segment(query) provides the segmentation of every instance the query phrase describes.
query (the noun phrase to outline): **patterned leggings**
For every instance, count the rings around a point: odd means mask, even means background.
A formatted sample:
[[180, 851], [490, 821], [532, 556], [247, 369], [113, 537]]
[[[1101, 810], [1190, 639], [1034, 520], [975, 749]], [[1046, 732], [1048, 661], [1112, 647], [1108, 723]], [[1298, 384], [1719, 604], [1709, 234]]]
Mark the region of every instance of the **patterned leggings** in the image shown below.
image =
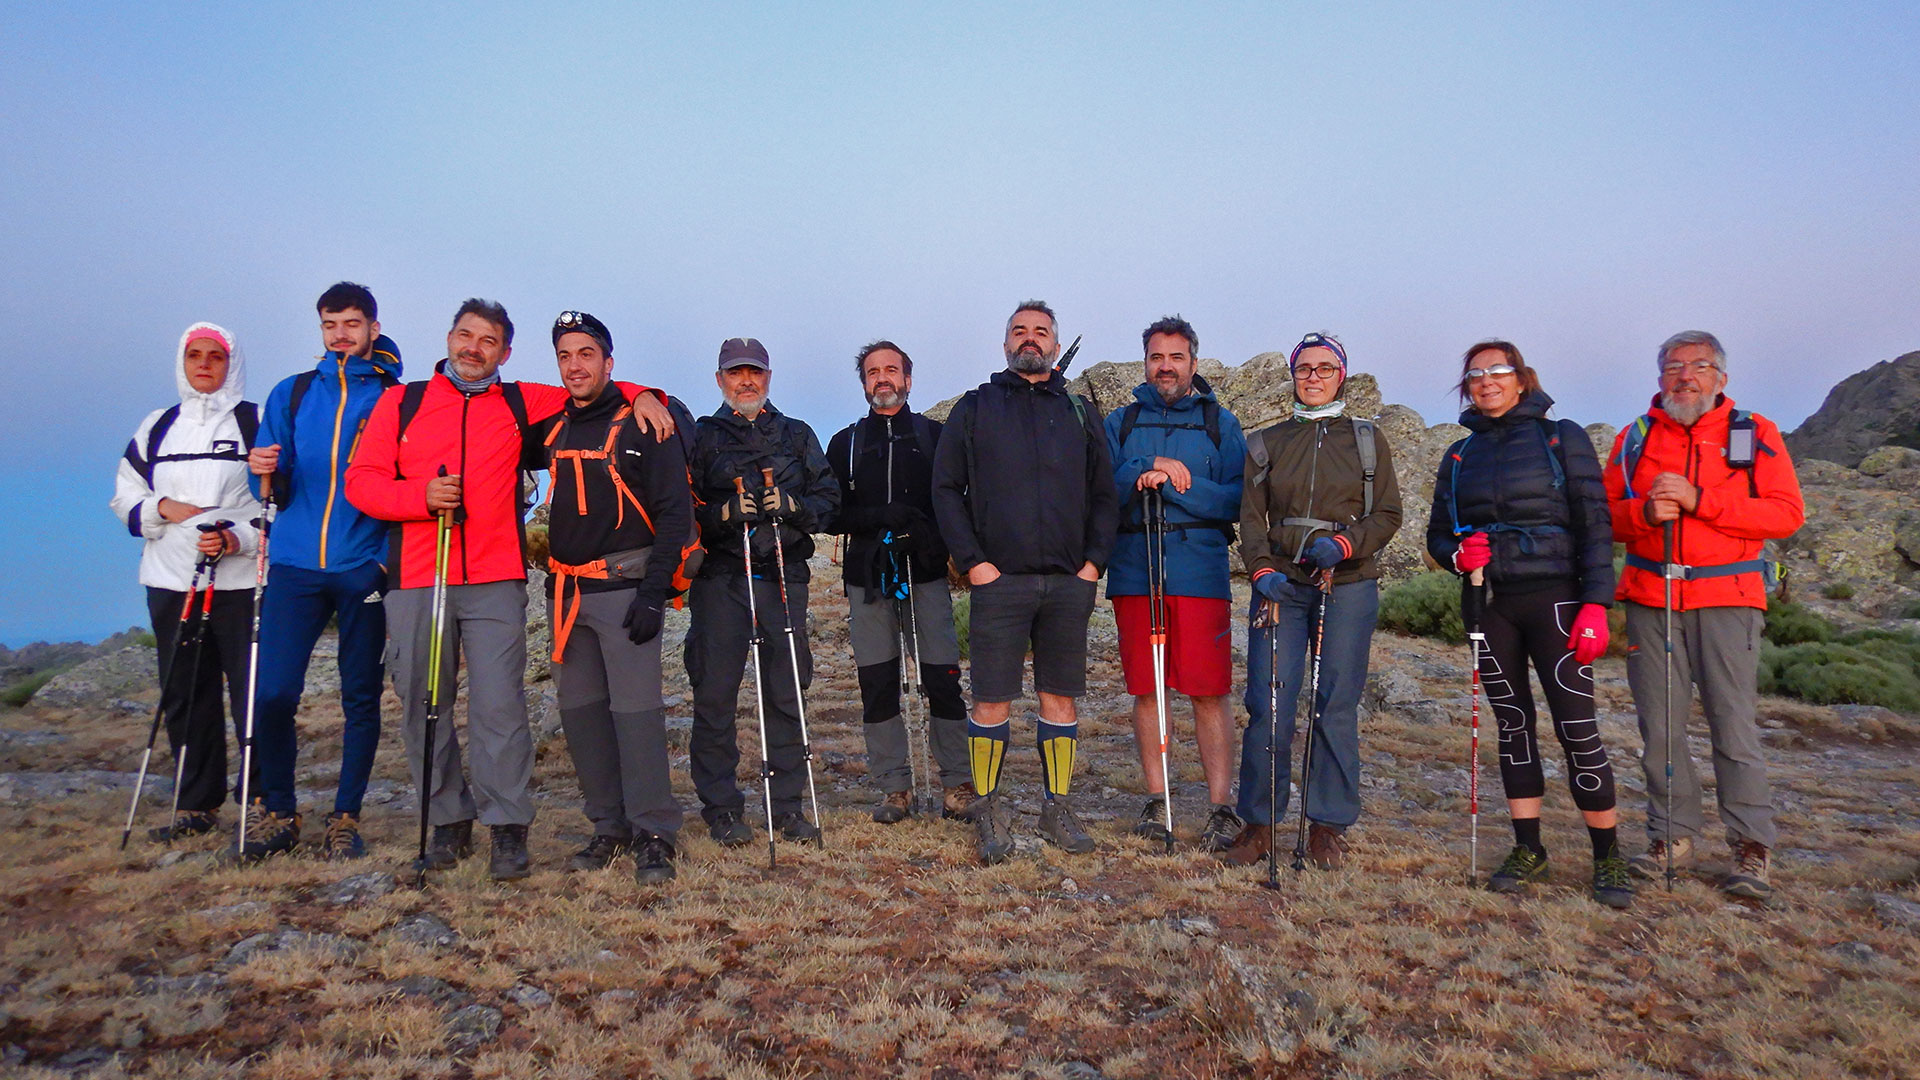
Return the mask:
[[1569, 784], [1576, 807], [1585, 812], [1603, 811], [1615, 807], [1615, 784], [1605, 748], [1601, 742], [1595, 714], [1591, 668], [1579, 665], [1566, 646], [1572, 622], [1581, 607], [1574, 582], [1566, 582], [1527, 592], [1496, 592], [1481, 620], [1486, 639], [1479, 658], [1480, 677], [1498, 728], [1501, 778], [1508, 800], [1543, 797], [1545, 781], [1535, 729], [1536, 711], [1526, 666], [1530, 657], [1540, 678], [1557, 737], [1567, 757]]

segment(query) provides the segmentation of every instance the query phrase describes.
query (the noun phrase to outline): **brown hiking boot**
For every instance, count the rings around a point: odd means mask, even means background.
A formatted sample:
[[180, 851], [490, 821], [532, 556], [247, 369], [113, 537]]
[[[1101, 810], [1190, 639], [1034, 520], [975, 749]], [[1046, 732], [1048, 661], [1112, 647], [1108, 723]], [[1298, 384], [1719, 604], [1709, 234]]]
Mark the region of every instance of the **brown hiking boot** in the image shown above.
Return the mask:
[[1770, 899], [1773, 890], [1768, 880], [1770, 860], [1769, 851], [1765, 846], [1753, 841], [1741, 840], [1734, 845], [1734, 865], [1732, 871], [1722, 883], [1721, 890], [1731, 896], [1754, 900]]
[[1337, 827], [1310, 822], [1308, 832], [1307, 857], [1312, 866], [1321, 870], [1336, 870], [1343, 867], [1348, 846], [1344, 838], [1344, 830]]
[[872, 812], [872, 820], [877, 823], [893, 824], [903, 821], [913, 813], [913, 800], [911, 791], [887, 792], [881, 804]]
[[[1651, 841], [1647, 851], [1629, 860], [1629, 870], [1634, 876], [1647, 880], [1659, 880], [1664, 877], [1667, 853], [1667, 845], [1664, 837], [1655, 837]], [[1674, 867], [1677, 872], [1691, 865], [1694, 858], [1694, 842], [1690, 836], [1678, 836], [1673, 839], [1672, 850]]]
[[323, 858], [333, 862], [357, 859], [366, 856], [366, 847], [359, 828], [358, 815], [345, 812], [337, 812], [327, 816], [322, 851]]
[[980, 799], [970, 781], [944, 788], [942, 815], [943, 819], [973, 821], [980, 804]]
[[1269, 825], [1248, 822], [1217, 857], [1228, 865], [1237, 866], [1251, 866], [1267, 858], [1270, 851]]

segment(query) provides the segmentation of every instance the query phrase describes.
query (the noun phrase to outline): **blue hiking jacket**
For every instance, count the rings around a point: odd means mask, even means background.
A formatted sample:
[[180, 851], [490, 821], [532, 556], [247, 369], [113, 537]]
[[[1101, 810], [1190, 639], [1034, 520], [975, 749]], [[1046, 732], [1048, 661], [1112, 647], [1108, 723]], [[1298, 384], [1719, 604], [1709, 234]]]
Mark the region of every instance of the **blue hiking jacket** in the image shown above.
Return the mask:
[[[330, 351], [321, 359], [300, 403], [297, 417], [288, 415], [295, 382], [305, 375], [289, 376], [274, 387], [262, 411], [257, 446], [281, 446], [273, 487], [279, 504], [270, 544], [270, 563], [317, 571], [342, 572], [387, 556], [389, 523], [365, 515], [346, 500], [344, 475], [360, 432], [385, 388], [399, 382], [402, 369], [398, 346], [384, 334], [377, 339], [370, 358], [344, 357]], [[256, 494], [260, 492], [260, 477], [249, 476]]]
[[1195, 376], [1194, 393], [1168, 407], [1152, 386], [1142, 383], [1133, 393], [1139, 407], [1135, 423], [1123, 446], [1119, 435], [1130, 407], [1113, 410], [1104, 421], [1121, 507], [1119, 536], [1108, 569], [1108, 597], [1148, 594], [1147, 539], [1143, 529], [1143, 496], [1133, 488], [1140, 474], [1151, 469], [1155, 456], [1181, 460], [1193, 474], [1193, 485], [1183, 494], [1163, 484], [1168, 528], [1165, 536], [1166, 594], [1224, 599], [1230, 596], [1228, 552], [1232, 541], [1227, 531], [1239, 518], [1247, 444], [1239, 420], [1224, 407], [1218, 409], [1220, 444], [1217, 448], [1205, 429], [1205, 402], [1218, 402], [1203, 378]]

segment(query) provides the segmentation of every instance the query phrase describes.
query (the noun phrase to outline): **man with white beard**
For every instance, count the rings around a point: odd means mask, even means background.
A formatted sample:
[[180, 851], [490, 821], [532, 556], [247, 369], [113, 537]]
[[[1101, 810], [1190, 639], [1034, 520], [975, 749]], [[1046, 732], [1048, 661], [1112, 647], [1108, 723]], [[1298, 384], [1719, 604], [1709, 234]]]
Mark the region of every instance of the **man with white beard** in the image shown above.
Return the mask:
[[[1778, 841], [1773, 806], [1756, 719], [1758, 646], [1773, 568], [1761, 557], [1765, 540], [1790, 537], [1804, 521], [1804, 507], [1792, 462], [1777, 427], [1764, 417], [1737, 408], [1723, 392], [1728, 380], [1725, 350], [1711, 333], [1690, 330], [1670, 337], [1657, 352], [1660, 391], [1649, 412], [1619, 432], [1604, 474], [1615, 538], [1628, 549], [1616, 596], [1626, 602], [1629, 680], [1645, 745], [1643, 763], [1648, 795], [1649, 850], [1629, 862], [1633, 872], [1648, 879], [1693, 862], [1695, 842], [1705, 829], [1701, 789], [1683, 733], [1694, 686], [1698, 685], [1710, 732], [1720, 814], [1734, 858], [1721, 888], [1731, 896], [1760, 900], [1770, 897], [1769, 852]], [[1670, 732], [1670, 714], [1681, 726]]]

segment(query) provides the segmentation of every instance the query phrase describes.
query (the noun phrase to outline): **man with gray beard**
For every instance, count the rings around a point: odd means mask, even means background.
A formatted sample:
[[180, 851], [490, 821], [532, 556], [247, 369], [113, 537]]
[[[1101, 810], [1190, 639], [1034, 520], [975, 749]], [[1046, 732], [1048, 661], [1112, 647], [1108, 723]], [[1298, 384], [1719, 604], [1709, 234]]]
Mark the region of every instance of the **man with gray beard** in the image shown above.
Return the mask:
[[[814, 431], [803, 422], [780, 413], [768, 399], [771, 376], [769, 352], [754, 338], [731, 338], [721, 345], [716, 381], [725, 403], [698, 423], [691, 469], [706, 557], [688, 592], [692, 620], [683, 655], [695, 703], [690, 745], [690, 771], [712, 839], [727, 847], [753, 842], [738, 781], [737, 702], [753, 632], [752, 610], [759, 612], [759, 656], [771, 778], [773, 827], [789, 840], [815, 840], [821, 832], [801, 811], [806, 779], [798, 697], [784, 631], [794, 627], [801, 685], [811, 682], [812, 662], [805, 634], [812, 534], [825, 528], [837, 510], [840, 492]], [[752, 575], [748, 578], [742, 527], [752, 529]], [[785, 562], [777, 565], [774, 530], [778, 529]], [[785, 576], [785, 613], [778, 574]], [[772, 469], [772, 483], [763, 481], [763, 469]]]
[[1645, 745], [1643, 764], [1648, 793], [1649, 850], [1629, 862], [1637, 875], [1650, 878], [1693, 862], [1695, 842], [1705, 831], [1701, 787], [1685, 742], [1684, 724], [1696, 683], [1710, 731], [1720, 816], [1732, 851], [1732, 870], [1720, 883], [1728, 895], [1761, 901], [1770, 896], [1769, 852], [1778, 841], [1765, 758], [1756, 723], [1758, 647], [1773, 569], [1761, 556], [1765, 540], [1790, 537], [1804, 521], [1804, 508], [1792, 461], [1774, 423], [1737, 407], [1723, 392], [1728, 380], [1726, 353], [1713, 334], [1690, 330], [1670, 337], [1656, 354], [1661, 386], [1651, 410], [1618, 433], [1604, 476], [1615, 539], [1628, 547], [1616, 597], [1626, 602], [1629, 680]]

